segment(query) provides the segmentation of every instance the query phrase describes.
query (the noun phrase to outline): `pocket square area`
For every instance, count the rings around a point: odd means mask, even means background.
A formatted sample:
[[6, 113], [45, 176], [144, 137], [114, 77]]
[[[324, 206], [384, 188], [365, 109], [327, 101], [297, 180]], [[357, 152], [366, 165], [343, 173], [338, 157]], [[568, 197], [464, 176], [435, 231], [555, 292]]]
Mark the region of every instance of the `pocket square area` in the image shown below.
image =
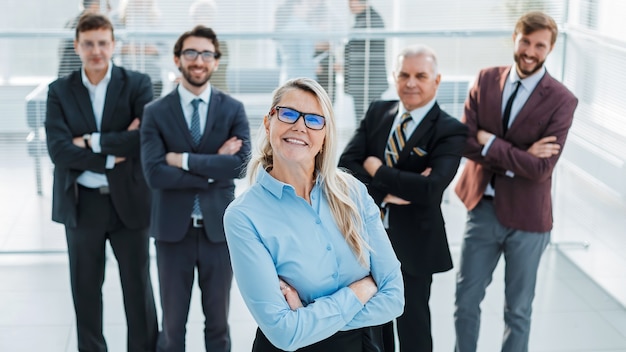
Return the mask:
[[421, 157], [426, 155], [429, 153], [424, 150], [418, 147], [414, 147], [413, 150], [414, 153]]

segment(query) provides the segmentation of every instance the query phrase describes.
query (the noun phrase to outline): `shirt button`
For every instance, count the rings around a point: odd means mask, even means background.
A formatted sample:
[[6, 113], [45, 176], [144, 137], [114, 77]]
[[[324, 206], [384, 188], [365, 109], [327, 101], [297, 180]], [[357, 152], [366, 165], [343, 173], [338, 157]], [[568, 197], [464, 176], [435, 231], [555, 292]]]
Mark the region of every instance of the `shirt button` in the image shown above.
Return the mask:
[[316, 224], [321, 224], [321, 220], [319, 219], [317, 219], [316, 222]]
[[333, 273], [332, 277], [335, 278], [339, 277], [338, 276], [338, 274], [337, 273]]
[[329, 251], [333, 250], [332, 249], [330, 245], [325, 248]]

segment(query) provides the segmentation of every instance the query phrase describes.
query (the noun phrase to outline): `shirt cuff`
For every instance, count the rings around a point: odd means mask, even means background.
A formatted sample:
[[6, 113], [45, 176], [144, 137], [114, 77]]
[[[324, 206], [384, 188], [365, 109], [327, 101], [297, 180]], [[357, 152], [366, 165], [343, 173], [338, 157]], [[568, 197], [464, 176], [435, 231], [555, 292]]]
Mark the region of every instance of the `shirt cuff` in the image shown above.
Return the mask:
[[[90, 145], [91, 143], [91, 148], [94, 153], [101, 153], [102, 149], [100, 142], [101, 133], [95, 132], [91, 134]], [[107, 164], [108, 166], [108, 162], [107, 160]]]
[[105, 167], [107, 169], [113, 169], [115, 166], [115, 159], [116, 157], [112, 155], [107, 155], [107, 157]]
[[188, 161], [189, 157], [189, 153], [185, 152], [183, 153], [182, 154], [182, 169], [186, 171], [189, 171]]
[[487, 155], [489, 149], [493, 142], [496, 138], [495, 134], [494, 136], [493, 134], [488, 141], [484, 146], [481, 152], [481, 154], [483, 157]]

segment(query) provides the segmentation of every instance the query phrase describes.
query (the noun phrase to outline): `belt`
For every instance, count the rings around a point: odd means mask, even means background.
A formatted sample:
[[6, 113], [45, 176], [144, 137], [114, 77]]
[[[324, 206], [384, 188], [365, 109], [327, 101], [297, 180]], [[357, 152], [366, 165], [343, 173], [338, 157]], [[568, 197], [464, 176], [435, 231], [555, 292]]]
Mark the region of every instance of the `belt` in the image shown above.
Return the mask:
[[495, 196], [489, 195], [483, 195], [482, 199], [484, 200], [488, 200], [493, 201], [494, 197]]
[[202, 218], [198, 218], [192, 217], [191, 220], [191, 226], [194, 228], [202, 228], [204, 227], [204, 223]]
[[102, 195], [109, 195], [110, 193], [110, 191], [109, 186], [105, 186], [94, 188], [86, 187], [79, 184], [79, 188], [80, 188], [86, 191], [93, 192], [97, 192]]

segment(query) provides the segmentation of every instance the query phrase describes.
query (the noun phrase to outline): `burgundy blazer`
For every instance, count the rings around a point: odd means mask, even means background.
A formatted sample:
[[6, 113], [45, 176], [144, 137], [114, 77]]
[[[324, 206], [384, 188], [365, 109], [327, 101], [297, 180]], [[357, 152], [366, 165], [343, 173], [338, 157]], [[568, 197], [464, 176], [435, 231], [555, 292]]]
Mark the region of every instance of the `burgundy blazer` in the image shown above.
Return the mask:
[[[546, 158], [537, 158], [526, 151], [533, 143], [544, 137], [556, 136], [562, 152], [578, 101], [576, 97], [563, 85], [546, 72], [505, 134], [502, 125], [502, 92], [511, 67], [495, 67], [481, 70], [466, 100], [462, 120], [467, 126], [469, 131], [464, 156], [468, 159], [455, 190], [469, 211], [479, 203], [493, 174], [495, 174], [495, 194], [494, 203], [498, 220], [504, 226], [520, 230], [534, 232], [546, 232], [551, 230], [553, 221], [552, 214], [551, 187], [553, 169], [561, 154]], [[482, 146], [477, 142], [476, 135], [479, 128], [495, 134], [496, 138], [489, 149], [486, 156], [481, 155]], [[507, 170], [514, 173], [513, 178], [505, 174]]]

